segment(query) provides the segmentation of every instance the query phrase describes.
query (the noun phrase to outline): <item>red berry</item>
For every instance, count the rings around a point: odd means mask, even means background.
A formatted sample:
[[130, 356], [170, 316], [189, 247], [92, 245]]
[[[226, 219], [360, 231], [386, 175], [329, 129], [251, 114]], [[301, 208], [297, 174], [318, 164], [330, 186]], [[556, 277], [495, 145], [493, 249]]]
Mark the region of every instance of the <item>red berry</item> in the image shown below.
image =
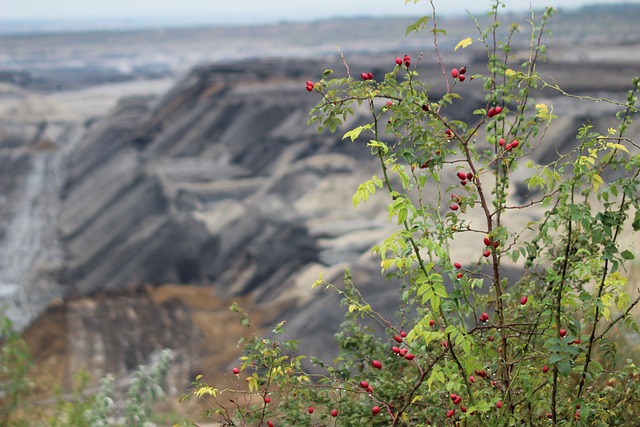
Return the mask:
[[518, 147], [519, 143], [519, 141], [517, 140], [515, 140], [511, 142], [511, 147], [514, 148]]
[[239, 368], [235, 367], [233, 369], [233, 373], [236, 375], [238, 375], [240, 372]]
[[552, 419], [553, 418], [553, 414], [552, 413], [548, 413], [547, 416], [548, 419]]
[[504, 145], [506, 141], [502, 138], [499, 140], [499, 144], [501, 147], [504, 146]]
[[334, 408], [331, 412], [331, 416], [333, 417], [337, 417], [338, 415], [338, 411], [335, 409]]
[[456, 211], [460, 208], [459, 207], [457, 204], [452, 204], [450, 207], [451, 210]]
[[401, 331], [400, 332], [400, 336], [403, 338], [407, 336], [407, 333], [403, 330]]
[[493, 242], [493, 247], [496, 248], [499, 246], [499, 242], [498, 241], [494, 241], [496, 242]]
[[455, 261], [454, 266], [457, 269], [461, 269], [462, 267], [461, 263], [457, 262], [456, 263]]
[[496, 406], [498, 409], [502, 408], [502, 401], [498, 401], [496, 404]]
[[464, 66], [459, 69], [459, 74], [463, 75], [465, 74], [467, 70], [466, 66]]
[[484, 240], [485, 247], [486, 246], [491, 246], [491, 239], [489, 237], [485, 237]]
[[466, 76], [462, 74], [460, 75], [459, 75], [458, 79], [461, 83], [462, 82], [466, 79]]
[[400, 343], [402, 343], [402, 337], [399, 335], [394, 335], [393, 339], [397, 342]]
[[269, 420], [268, 422], [267, 420], [267, 426], [270, 427], [274, 427], [274, 423], [273, 422]]
[[489, 318], [489, 315], [485, 312], [483, 312], [480, 317], [480, 319], [482, 322], [486, 322]]
[[462, 397], [460, 396], [456, 396], [456, 397], [453, 402], [453, 403], [457, 405], [458, 404], [462, 401]]
[[361, 74], [361, 78], [366, 81], [366, 80], [370, 80], [369, 79], [368, 73], [362, 72]]
[[406, 59], [404, 62], [404, 64], [407, 68], [410, 67], [411, 64], [410, 59]]
[[431, 319], [430, 318], [429, 325], [432, 326], [435, 324], [435, 320]]
[[491, 118], [496, 115], [496, 109], [493, 107], [492, 107], [487, 111], [487, 115], [490, 119]]
[[372, 415], [376, 415], [380, 412], [381, 408], [378, 406], [373, 406], [372, 409]]
[[373, 393], [373, 389], [372, 386], [369, 385], [366, 389], [367, 393], [371, 394]]
[[381, 369], [382, 367], [382, 363], [378, 360], [373, 360], [372, 362], [372, 366], [378, 369]]
[[526, 305], [528, 301], [528, 297], [527, 296], [523, 296], [520, 300], [520, 304], [522, 305]]
[[492, 342], [494, 341], [494, 337], [492, 336], [488, 336], [488, 341]]
[[429, 106], [427, 104], [423, 104], [422, 109], [422, 110], [426, 112], [429, 111]]
[[400, 353], [403, 357], [404, 356], [408, 353], [408, 349], [404, 348], [403, 347], [400, 351]]
[[467, 178], [467, 174], [463, 172], [459, 171], [461, 172], [457, 172], [457, 177], [461, 180], [465, 180]]
[[492, 253], [488, 250], [486, 250], [483, 252], [483, 256], [485, 257], [489, 257], [491, 254]]
[[399, 66], [402, 65], [403, 61], [400, 57], [396, 57], [395, 59], [395, 63]]
[[455, 68], [454, 67], [451, 71], [451, 75], [454, 79], [459, 77], [459, 71]]
[[496, 381], [492, 380], [493, 381], [490, 381], [491, 386], [494, 387], [496, 386]]
[[372, 80], [373, 78], [373, 74], [370, 72], [368, 72], [367, 75], [368, 80]]
[[475, 383], [475, 378], [474, 376], [470, 376], [469, 379], [469, 380], [471, 383]]
[[473, 174], [470, 172], [469, 171], [466, 175], [466, 179], [470, 181], [473, 179]]
[[549, 370], [548, 366], [544, 365], [542, 369], [543, 373], [547, 373]]
[[496, 114], [500, 114], [502, 112], [502, 108], [501, 106], [497, 106], [496, 108], [495, 106], [495, 112]]
[[446, 418], [450, 418], [455, 414], [455, 410], [451, 409], [449, 411], [448, 409], [446, 416], [448, 417]]
[[307, 85], [306, 88], [306, 90], [310, 92], [313, 91], [314, 87], [313, 85]]
[[386, 100], [386, 106], [393, 106], [393, 101], [388, 100], [387, 102]]
[[564, 329], [560, 329], [559, 333], [560, 337], [563, 337], [567, 335], [567, 331]]
[[314, 410], [315, 409], [311, 406], [308, 407], [308, 412], [309, 414], [313, 414]]
[[410, 353], [408, 353], [404, 355], [405, 359], [409, 360], [413, 360], [415, 357], [415, 355]]
[[463, 273], [458, 273], [457, 276], [458, 280], [459, 279], [463, 277]]
[[461, 412], [465, 413], [467, 412], [467, 408], [463, 406], [460, 407]]
[[447, 137], [451, 138], [453, 134], [453, 132], [449, 129], [448, 128], [445, 132], [447, 136]]
[[466, 180], [462, 180], [461, 182], [460, 180], [460, 184], [464, 186], [466, 186], [467, 182]]
[[580, 417], [580, 411], [576, 411], [574, 415], [574, 416], [577, 421]]
[[453, 401], [457, 398], [457, 394], [453, 393], [451, 393], [450, 396], [449, 396], [452, 401]]
[[581, 342], [581, 340], [577, 338], [572, 342], [575, 344], [580, 344]]
[[448, 341], [446, 340], [442, 340], [441, 345], [443, 348], [447, 348], [448, 346]]
[[369, 383], [368, 382], [363, 380], [363, 381], [360, 382], [360, 386], [365, 389], [369, 387]]
[[264, 402], [267, 404], [269, 404], [271, 401], [270, 397], [266, 396], [264, 398]]
[[478, 373], [480, 377], [484, 378], [488, 375], [487, 374], [485, 370], [480, 370], [479, 373]]
[[577, 404], [575, 405], [576, 409], [580, 409], [581, 407], [581, 405], [579, 404]]
[[400, 353], [400, 348], [396, 346], [392, 346], [392, 348], [391, 348], [393, 352], [397, 354]]

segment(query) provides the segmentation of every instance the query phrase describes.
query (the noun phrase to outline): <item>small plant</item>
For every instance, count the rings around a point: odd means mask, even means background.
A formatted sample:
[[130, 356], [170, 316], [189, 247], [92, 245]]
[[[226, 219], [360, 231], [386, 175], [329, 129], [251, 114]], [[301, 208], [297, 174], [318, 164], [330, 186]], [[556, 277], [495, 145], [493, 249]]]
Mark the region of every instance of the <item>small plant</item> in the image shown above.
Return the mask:
[[[503, 2], [493, 2], [490, 27], [482, 29], [477, 19], [478, 37], [462, 39], [455, 51], [476, 43], [486, 54], [486, 69], [447, 68], [437, 44], [444, 31], [439, 27], [435, 10], [409, 27], [408, 32], [427, 30], [433, 35], [434, 54], [446, 92], [435, 98], [408, 55], [390, 57], [387, 74], [352, 76], [345, 57], [345, 76], [333, 78], [334, 70], [326, 70], [318, 82], [307, 82], [306, 90], [321, 97], [309, 121], [333, 133], [358, 109], [368, 110], [369, 121], [346, 132], [343, 137], [369, 151], [379, 161], [380, 173], [360, 185], [352, 198], [355, 207], [380, 194], [388, 198], [388, 215], [399, 229], [374, 248], [383, 272], [397, 287], [401, 302], [396, 319], [386, 318], [367, 302], [346, 272], [343, 289], [321, 278], [314, 284], [339, 293], [347, 312], [340, 332], [336, 336], [340, 354], [331, 364], [309, 357], [317, 373], [309, 373], [302, 364], [306, 357], [297, 353], [297, 341], [279, 339], [285, 323], [278, 324], [269, 337], [259, 333], [243, 343], [244, 353], [228, 388], [215, 388], [198, 378], [186, 398], [197, 396], [211, 406], [202, 416], [215, 416], [226, 426], [265, 425], [307, 426], [548, 425], [634, 425], [640, 415], [637, 354], [620, 362], [616, 355], [616, 333], [622, 327], [634, 334], [640, 330], [630, 311], [640, 302], [640, 296], [627, 293], [628, 272], [635, 255], [622, 236], [640, 231], [640, 146], [627, 136], [636, 108], [640, 79], [635, 77], [625, 103], [618, 103], [618, 126], [601, 132], [587, 124], [578, 130], [576, 143], [547, 164], [536, 164], [532, 158], [549, 137], [549, 125], [556, 117], [551, 106], [535, 101], [539, 89], [552, 87], [538, 74], [536, 64], [544, 58], [546, 26], [554, 11], [551, 7], [529, 20], [530, 40], [525, 60], [514, 54], [513, 37], [522, 27], [516, 23], [503, 30], [497, 13]], [[485, 96], [468, 120], [453, 119], [458, 104], [470, 101], [457, 91], [463, 81]], [[518, 202], [512, 197], [515, 171], [526, 175], [527, 201]], [[476, 256], [460, 264], [456, 243], [463, 240], [473, 247]], [[522, 272], [516, 281], [505, 276], [506, 265]], [[234, 305], [244, 324], [252, 325], [246, 313]], [[517, 220], [533, 209], [525, 226]], [[363, 320], [378, 327], [363, 327]]]
[[10, 319], [0, 309], [0, 426], [19, 425], [28, 425], [19, 421], [17, 416], [26, 403], [26, 399], [30, 394], [33, 387], [28, 375], [33, 362], [27, 345], [14, 328]]

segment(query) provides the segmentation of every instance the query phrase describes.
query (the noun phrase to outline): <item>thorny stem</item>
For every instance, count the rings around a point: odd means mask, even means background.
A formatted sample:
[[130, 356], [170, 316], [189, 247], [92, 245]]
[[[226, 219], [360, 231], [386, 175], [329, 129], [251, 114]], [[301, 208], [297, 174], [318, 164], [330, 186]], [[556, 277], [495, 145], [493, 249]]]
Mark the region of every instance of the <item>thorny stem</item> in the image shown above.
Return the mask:
[[[560, 336], [562, 303], [563, 291], [568, 269], [570, 252], [573, 246], [572, 243], [572, 233], [573, 231], [571, 218], [569, 218], [567, 228], [567, 238], [564, 255], [561, 277], [557, 286], [555, 318], [556, 326], [556, 336]], [[554, 363], [552, 390], [552, 400], [551, 405], [553, 426], [555, 426], [557, 422], [557, 402], [558, 380], [559, 371], [557, 363]], [[575, 184], [571, 184], [571, 202], [573, 203], [574, 200]]]

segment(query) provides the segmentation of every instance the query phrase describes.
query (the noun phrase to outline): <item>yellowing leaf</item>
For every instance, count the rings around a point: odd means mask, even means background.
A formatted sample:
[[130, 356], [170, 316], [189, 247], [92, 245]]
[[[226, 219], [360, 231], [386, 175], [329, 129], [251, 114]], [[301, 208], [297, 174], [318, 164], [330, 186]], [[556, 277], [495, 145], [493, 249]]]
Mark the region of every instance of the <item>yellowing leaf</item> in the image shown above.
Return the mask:
[[511, 77], [517, 74], [514, 70], [509, 68], [509, 69], [506, 70], [505, 73], [507, 77]]
[[465, 48], [473, 43], [473, 42], [472, 38], [468, 37], [462, 40], [455, 46], [454, 51], [458, 50], [458, 48]]
[[625, 146], [621, 144], [615, 143], [611, 143], [607, 145], [614, 149], [620, 150], [625, 152], [629, 153], [629, 152]]
[[195, 391], [195, 395], [198, 397], [201, 397], [205, 395], [210, 395], [216, 398], [218, 390], [209, 386], [202, 386]]
[[314, 283], [312, 286], [312, 289], [324, 283], [323, 273], [320, 273], [318, 278]]
[[592, 177], [592, 182], [594, 190], [594, 192], [597, 192], [600, 185], [603, 184], [603, 179], [598, 174], [594, 174]]

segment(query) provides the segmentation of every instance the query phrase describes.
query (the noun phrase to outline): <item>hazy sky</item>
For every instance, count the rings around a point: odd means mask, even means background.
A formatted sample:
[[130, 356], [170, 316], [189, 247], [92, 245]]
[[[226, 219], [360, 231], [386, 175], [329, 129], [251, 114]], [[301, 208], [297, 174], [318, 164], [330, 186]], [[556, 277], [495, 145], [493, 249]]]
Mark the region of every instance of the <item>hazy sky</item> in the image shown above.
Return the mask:
[[[92, 19], [105, 20], [126, 18], [127, 19], [193, 19], [201, 22], [222, 23], [247, 23], [270, 22], [285, 20], [311, 20], [329, 17], [363, 15], [373, 16], [388, 15], [417, 15], [425, 12], [429, 6], [428, 1], [422, 0], [415, 6], [412, 1], [406, 6], [404, 0], [211, 0], [0, 0], [0, 20], [77, 20]], [[530, 4], [536, 9], [549, 5], [571, 8], [586, 4], [601, 3], [618, 3], [625, 0], [506, 0], [509, 10], [526, 10]], [[435, 0], [436, 6], [441, 13], [463, 13], [468, 7], [473, 13], [488, 10], [489, 0], [452, 1], [448, 0]], [[639, 3], [640, 0], [632, 0], [626, 2]]]

